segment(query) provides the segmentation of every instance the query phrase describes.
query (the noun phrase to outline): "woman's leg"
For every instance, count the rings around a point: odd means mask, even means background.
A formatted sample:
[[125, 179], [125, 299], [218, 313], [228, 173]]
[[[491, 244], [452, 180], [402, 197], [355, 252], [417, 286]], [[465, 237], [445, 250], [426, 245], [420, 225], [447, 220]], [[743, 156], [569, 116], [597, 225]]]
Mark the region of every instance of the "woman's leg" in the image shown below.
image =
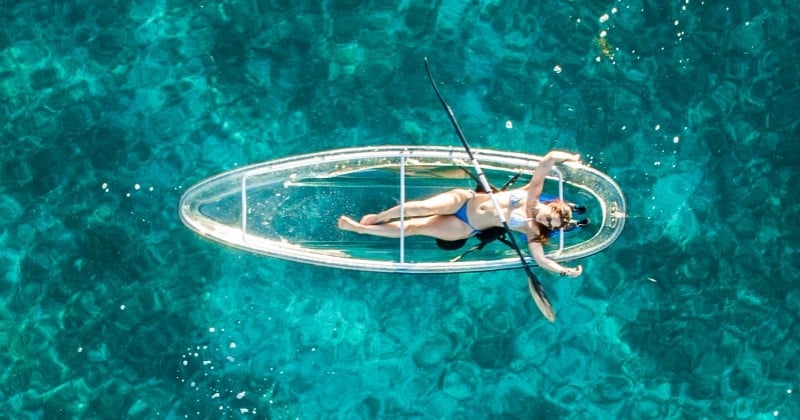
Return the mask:
[[[467, 238], [471, 235], [473, 229], [454, 216], [448, 215], [433, 215], [435, 216], [424, 217], [405, 220], [404, 225], [405, 236], [427, 236], [447, 240], [455, 240]], [[400, 238], [400, 222], [396, 221], [380, 224], [369, 225], [357, 222], [345, 216], [341, 216], [338, 222], [338, 227], [343, 230], [350, 231], [362, 234], [391, 238]]]
[[[440, 215], [449, 215], [453, 214], [465, 203], [475, 195], [474, 191], [463, 189], [456, 189], [443, 193], [439, 194], [424, 200], [405, 202], [404, 209], [406, 218], [413, 218], [425, 216]], [[364, 225], [371, 225], [383, 223], [400, 218], [400, 207], [399, 205], [377, 214], [370, 214], [366, 215], [362, 218], [360, 223]]]

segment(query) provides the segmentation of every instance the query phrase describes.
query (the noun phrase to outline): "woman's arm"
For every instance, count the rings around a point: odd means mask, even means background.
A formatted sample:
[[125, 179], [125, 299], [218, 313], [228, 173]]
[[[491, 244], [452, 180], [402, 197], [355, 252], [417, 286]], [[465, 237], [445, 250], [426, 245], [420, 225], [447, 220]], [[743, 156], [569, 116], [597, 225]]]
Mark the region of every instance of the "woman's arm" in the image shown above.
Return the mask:
[[529, 242], [528, 247], [533, 258], [539, 266], [551, 272], [566, 276], [577, 277], [582, 274], [582, 266], [579, 265], [575, 268], [568, 268], [546, 257], [541, 243], [537, 242]]
[[541, 193], [544, 184], [544, 180], [555, 164], [566, 161], [580, 161], [580, 155], [557, 151], [549, 151], [539, 163], [530, 182], [524, 187], [527, 189], [530, 196], [538, 197]]

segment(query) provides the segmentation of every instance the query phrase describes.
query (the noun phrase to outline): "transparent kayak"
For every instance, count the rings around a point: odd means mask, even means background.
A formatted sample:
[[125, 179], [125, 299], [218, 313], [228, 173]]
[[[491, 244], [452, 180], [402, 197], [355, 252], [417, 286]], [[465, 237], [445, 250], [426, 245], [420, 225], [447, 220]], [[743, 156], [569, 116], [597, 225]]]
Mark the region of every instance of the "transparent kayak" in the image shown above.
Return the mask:
[[[219, 243], [259, 254], [298, 262], [353, 270], [410, 273], [454, 273], [519, 268], [520, 260], [514, 251], [497, 241], [456, 261], [452, 260], [478, 241], [472, 238], [463, 249], [447, 251], [438, 248], [433, 238], [416, 236], [389, 239], [338, 230], [336, 222], [341, 214], [357, 219], [368, 213], [375, 213], [405, 201], [425, 198], [452, 188], [475, 188], [476, 184], [468, 172], [473, 166], [465, 152], [454, 148], [430, 146], [381, 146], [336, 150], [297, 156], [241, 167], [204, 180], [186, 190], [180, 200], [179, 211], [183, 223], [198, 234]], [[620, 187], [604, 173], [580, 163], [570, 162], [557, 166], [548, 176], [543, 193], [586, 207], [586, 214], [577, 217], [591, 219], [589, 225], [566, 232], [558, 232], [545, 247], [548, 256], [557, 261], [568, 261], [592, 255], [610, 246], [622, 233], [626, 216], [626, 203]], [[523, 174], [516, 187], [524, 185], [542, 158], [534, 155], [477, 149], [472, 151], [491, 184], [500, 186], [517, 173]], [[517, 239], [521, 246], [526, 247], [526, 242]]]

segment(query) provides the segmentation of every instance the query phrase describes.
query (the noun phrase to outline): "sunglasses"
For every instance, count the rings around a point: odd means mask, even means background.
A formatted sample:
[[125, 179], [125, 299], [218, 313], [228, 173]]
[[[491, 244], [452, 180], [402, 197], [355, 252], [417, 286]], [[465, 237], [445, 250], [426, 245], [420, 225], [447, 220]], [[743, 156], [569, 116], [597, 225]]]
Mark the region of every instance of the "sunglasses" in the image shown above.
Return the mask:
[[[563, 220], [560, 213], [557, 209], [549, 205], [550, 213], [545, 216], [545, 221], [546, 219], [547, 224], [546, 226], [552, 229], [558, 229], [563, 227]], [[557, 226], [553, 224], [553, 221], [559, 222]]]

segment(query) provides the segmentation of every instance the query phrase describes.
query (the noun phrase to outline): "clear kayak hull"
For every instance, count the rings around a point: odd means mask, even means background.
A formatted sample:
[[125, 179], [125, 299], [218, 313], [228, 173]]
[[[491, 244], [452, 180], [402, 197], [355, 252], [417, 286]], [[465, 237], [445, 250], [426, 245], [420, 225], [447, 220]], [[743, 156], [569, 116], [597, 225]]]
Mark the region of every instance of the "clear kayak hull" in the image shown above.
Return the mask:
[[[353, 270], [414, 273], [451, 273], [496, 270], [519, 267], [520, 261], [515, 252], [498, 242], [451, 263], [463, 250], [447, 251], [439, 249], [432, 238], [414, 236], [397, 239], [382, 238], [342, 231], [335, 226], [340, 215], [348, 215], [356, 219], [367, 213], [374, 213], [407, 200], [421, 199], [451, 188], [475, 188], [475, 182], [468, 174], [472, 164], [465, 152], [453, 148], [429, 146], [382, 146], [335, 150], [286, 158], [242, 167], [204, 180], [186, 190], [180, 200], [179, 211], [183, 223], [198, 234], [219, 243], [255, 253], [299, 262]], [[597, 253], [608, 247], [619, 237], [625, 224], [626, 204], [621, 190], [611, 178], [591, 167], [571, 162], [559, 166], [546, 181], [544, 194], [558, 196], [587, 208], [588, 226], [556, 235], [546, 249], [548, 256], [558, 261], [574, 260]], [[541, 160], [541, 156], [477, 149], [473, 152], [492, 185], [502, 185], [513, 175], [523, 173], [519, 186], [523, 185]]]

